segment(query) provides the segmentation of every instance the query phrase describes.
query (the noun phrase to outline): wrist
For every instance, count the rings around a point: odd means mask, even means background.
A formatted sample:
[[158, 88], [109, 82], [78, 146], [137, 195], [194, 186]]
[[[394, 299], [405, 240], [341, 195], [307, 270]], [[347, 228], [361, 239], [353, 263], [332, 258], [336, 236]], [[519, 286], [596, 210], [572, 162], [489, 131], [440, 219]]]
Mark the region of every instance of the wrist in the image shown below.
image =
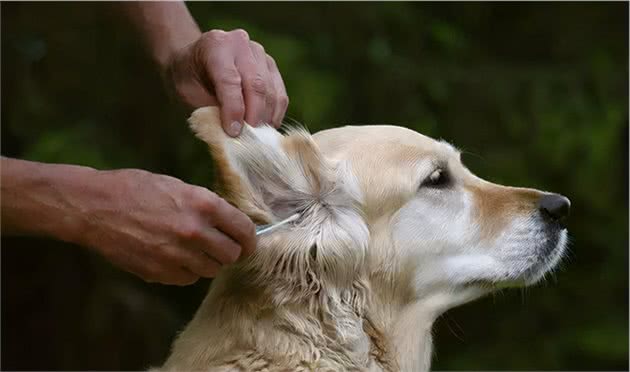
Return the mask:
[[120, 5], [124, 13], [140, 34], [152, 59], [161, 72], [166, 71], [171, 61], [179, 51], [196, 40], [201, 36], [201, 31], [183, 2], [128, 2]]
[[55, 190], [56, 209], [52, 212], [57, 216], [57, 222], [46, 231], [49, 235], [57, 239], [85, 246], [90, 246], [87, 239], [93, 229], [93, 224], [98, 222], [94, 215], [94, 205], [108, 198], [111, 191], [104, 177], [107, 171], [102, 171], [87, 167], [60, 165], [63, 167], [67, 167], [63, 173], [53, 176], [52, 184]]
[[193, 33], [189, 33], [187, 37], [181, 37], [175, 38], [166, 43], [157, 46], [151, 50], [151, 58], [163, 77], [166, 73], [167, 74], [172, 64], [178, 55], [188, 46], [196, 41], [201, 36], [201, 32]]

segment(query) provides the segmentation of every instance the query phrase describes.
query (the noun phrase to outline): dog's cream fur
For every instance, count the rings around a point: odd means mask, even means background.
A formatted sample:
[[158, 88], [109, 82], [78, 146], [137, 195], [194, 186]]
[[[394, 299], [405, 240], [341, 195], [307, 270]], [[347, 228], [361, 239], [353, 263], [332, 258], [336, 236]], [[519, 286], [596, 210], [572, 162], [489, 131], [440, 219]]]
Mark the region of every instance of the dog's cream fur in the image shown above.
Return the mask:
[[274, 222], [298, 211], [301, 217], [296, 223], [260, 239], [254, 255], [221, 271], [195, 316], [175, 342], [163, 370], [256, 371], [428, 371], [431, 353], [431, 326], [436, 317], [449, 308], [475, 299], [500, 286], [526, 285], [536, 281], [559, 262], [566, 240], [566, 229], [549, 227], [538, 211], [537, 202], [544, 193], [530, 189], [504, 187], [477, 178], [461, 164], [458, 151], [446, 143], [435, 141], [408, 129], [392, 126], [345, 127], [323, 131], [313, 136], [302, 130], [292, 130], [283, 136], [270, 127], [245, 127], [240, 137], [233, 139], [222, 133], [217, 108], [203, 108], [194, 112], [189, 122], [196, 134], [210, 146], [225, 191], [222, 195], [259, 223]]

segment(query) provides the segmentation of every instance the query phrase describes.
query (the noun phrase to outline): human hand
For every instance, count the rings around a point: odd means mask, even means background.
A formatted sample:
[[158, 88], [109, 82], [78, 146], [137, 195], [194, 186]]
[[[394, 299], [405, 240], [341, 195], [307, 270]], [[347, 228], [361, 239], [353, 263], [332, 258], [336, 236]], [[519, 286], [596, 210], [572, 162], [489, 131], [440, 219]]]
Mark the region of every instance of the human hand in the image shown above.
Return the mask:
[[220, 30], [212, 30], [201, 35], [197, 40], [178, 50], [174, 51], [171, 57], [167, 59], [163, 71], [165, 79], [180, 100], [191, 109], [218, 104], [221, 108], [221, 121], [227, 135], [238, 136], [242, 128], [243, 119], [249, 124], [256, 126], [263, 122], [279, 127], [287, 110], [288, 99], [284, 83], [273, 58], [266, 53], [262, 45], [249, 39], [247, 32], [239, 29], [227, 32]]
[[93, 248], [114, 264], [125, 270], [133, 273], [147, 281], [167, 284], [186, 285], [194, 283], [201, 277], [214, 277], [221, 266], [233, 263], [240, 257], [251, 254], [256, 246], [255, 227], [248, 217], [212, 192], [204, 188], [187, 184], [175, 178], [133, 169], [110, 171], [99, 171], [90, 186], [97, 189], [96, 194], [88, 193], [87, 197], [71, 202], [78, 204], [86, 225], [74, 241]]

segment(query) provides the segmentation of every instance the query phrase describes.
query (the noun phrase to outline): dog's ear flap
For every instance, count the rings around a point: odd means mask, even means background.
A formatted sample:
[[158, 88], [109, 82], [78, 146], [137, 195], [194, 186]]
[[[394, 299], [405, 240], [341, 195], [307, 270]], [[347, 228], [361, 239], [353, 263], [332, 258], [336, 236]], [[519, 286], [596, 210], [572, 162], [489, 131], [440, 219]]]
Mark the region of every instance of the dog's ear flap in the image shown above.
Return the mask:
[[220, 192], [223, 197], [250, 216], [256, 223], [268, 223], [288, 216], [296, 212], [300, 207], [301, 202], [311, 200], [313, 196], [320, 194], [323, 185], [331, 182], [331, 171], [311, 137], [305, 130], [294, 130], [283, 136], [272, 127], [266, 126], [255, 128], [245, 125], [240, 136], [236, 138], [232, 138], [225, 134], [221, 126], [219, 111], [217, 107], [206, 107], [195, 110], [189, 119], [190, 126], [197, 136], [209, 145], [211, 153], [216, 163], [220, 185]]
[[245, 125], [239, 137], [232, 138], [225, 134], [220, 124], [218, 108], [207, 107], [196, 110], [189, 120], [192, 129], [198, 137], [208, 144], [215, 161], [223, 197], [250, 216], [255, 223], [262, 224], [277, 221], [298, 212], [300, 216], [299, 225], [304, 228], [288, 230], [283, 233], [292, 235], [290, 240], [280, 232], [267, 237], [269, 244], [283, 240], [282, 249], [257, 250], [257, 259], [248, 267], [260, 277], [292, 283], [301, 296], [313, 296], [321, 280], [346, 286], [354, 280], [362, 266], [369, 237], [369, 231], [360, 212], [360, 191], [346, 163], [334, 162], [324, 157], [311, 136], [304, 130], [290, 130], [284, 136], [270, 126], [254, 127]]

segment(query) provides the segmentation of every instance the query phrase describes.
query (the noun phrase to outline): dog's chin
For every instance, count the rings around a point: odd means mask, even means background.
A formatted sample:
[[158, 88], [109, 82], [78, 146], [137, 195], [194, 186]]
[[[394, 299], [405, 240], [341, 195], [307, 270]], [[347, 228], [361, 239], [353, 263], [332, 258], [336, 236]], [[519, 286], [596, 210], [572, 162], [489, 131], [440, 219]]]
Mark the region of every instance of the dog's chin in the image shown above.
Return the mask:
[[551, 273], [561, 260], [565, 252], [567, 241], [567, 232], [566, 228], [557, 228], [552, 231], [553, 238], [550, 239], [542, 246], [540, 259], [524, 273], [522, 278], [523, 285], [527, 286], [535, 284], [544, 278], [546, 274]]
[[538, 253], [537, 258], [534, 263], [525, 269], [520, 268], [515, 270], [514, 274], [499, 278], [484, 278], [472, 281], [468, 283], [469, 285], [489, 290], [497, 290], [507, 288], [520, 288], [533, 285], [542, 280], [548, 273], [552, 272], [561, 260], [564, 254], [567, 243], [567, 230], [563, 227], [549, 230], [549, 238], [542, 244], [535, 248]]

